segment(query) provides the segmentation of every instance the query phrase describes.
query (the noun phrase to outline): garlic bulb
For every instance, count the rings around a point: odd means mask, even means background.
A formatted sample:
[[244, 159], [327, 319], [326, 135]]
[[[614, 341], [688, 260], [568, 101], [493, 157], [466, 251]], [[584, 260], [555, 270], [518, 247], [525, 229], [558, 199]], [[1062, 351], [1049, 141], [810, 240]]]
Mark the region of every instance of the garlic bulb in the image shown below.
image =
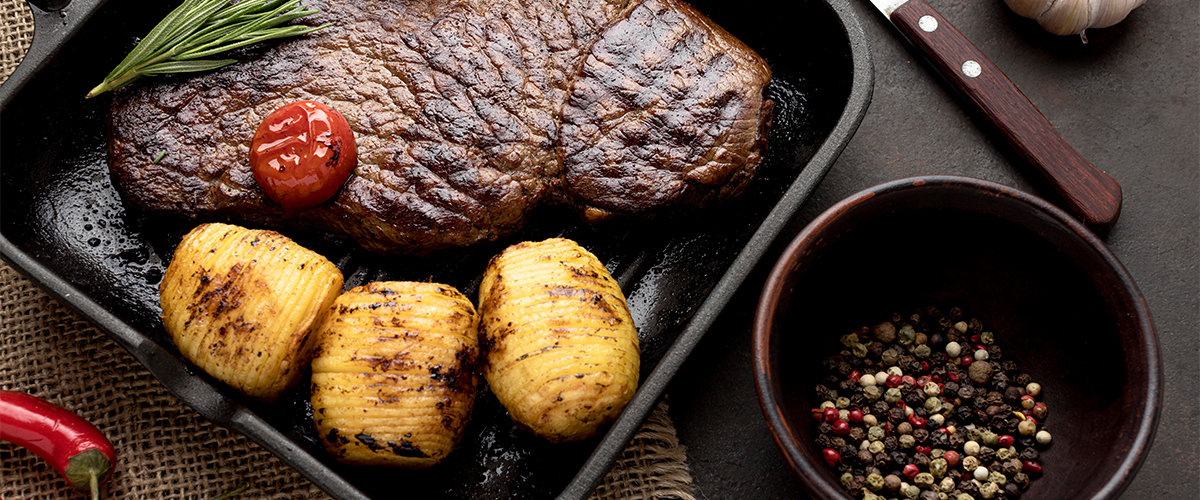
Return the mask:
[[1147, 0], [1005, 0], [1006, 5], [1019, 15], [1036, 20], [1046, 31], [1059, 35], [1083, 34], [1084, 30], [1091, 28], [1103, 28], [1111, 26], [1123, 20], [1131, 10], [1143, 4]]

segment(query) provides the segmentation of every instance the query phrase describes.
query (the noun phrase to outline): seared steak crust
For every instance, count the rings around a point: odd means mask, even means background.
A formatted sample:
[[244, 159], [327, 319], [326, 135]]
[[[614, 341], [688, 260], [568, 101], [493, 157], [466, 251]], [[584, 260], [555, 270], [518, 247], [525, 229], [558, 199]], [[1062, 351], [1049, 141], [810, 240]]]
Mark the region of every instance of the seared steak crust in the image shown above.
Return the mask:
[[[771, 105], [761, 96], [770, 74], [760, 57], [691, 8], [673, 0], [649, 0], [627, 6], [628, 0], [386, 1], [333, 2], [309, 0], [322, 13], [303, 19], [307, 24], [333, 23], [325, 30], [264, 49], [260, 55], [224, 69], [188, 78], [161, 79], [117, 93], [110, 117], [109, 164], [115, 182], [128, 202], [146, 209], [191, 216], [240, 218], [262, 223], [310, 227], [348, 235], [370, 250], [387, 253], [424, 252], [498, 238], [519, 228], [531, 208], [552, 201], [578, 206], [588, 218], [701, 204], [741, 191], [760, 161]], [[260, 194], [248, 163], [249, 143], [260, 120], [277, 107], [302, 98], [323, 102], [342, 112], [356, 135], [359, 162], [353, 175], [332, 201], [298, 213], [287, 213]]]

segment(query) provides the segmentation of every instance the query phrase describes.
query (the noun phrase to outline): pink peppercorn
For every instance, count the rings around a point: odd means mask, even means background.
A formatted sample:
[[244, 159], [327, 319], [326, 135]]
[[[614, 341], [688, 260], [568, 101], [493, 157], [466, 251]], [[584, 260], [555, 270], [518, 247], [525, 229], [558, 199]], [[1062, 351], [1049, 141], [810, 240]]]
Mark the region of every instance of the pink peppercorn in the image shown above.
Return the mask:
[[858, 382], [859, 381], [861, 377], [861, 373], [857, 370], [853, 370], [850, 374], [848, 379], [854, 382]]
[[903, 469], [903, 474], [911, 480], [920, 472], [917, 466], [913, 464], [906, 464]]
[[842, 435], [848, 434], [850, 431], [850, 427], [848, 422], [844, 420], [838, 420], [833, 423], [831, 431], [835, 434]]
[[931, 453], [931, 447], [927, 446], [914, 446], [915, 450], [920, 453], [925, 454], [927, 455]]
[[835, 407], [829, 406], [831, 407], [827, 407], [823, 410], [823, 414], [825, 421], [830, 422], [834, 422], [839, 419], [840, 413]]
[[973, 356], [967, 355], [968, 356], [963, 356], [961, 359], [961, 365], [963, 366], [967, 366], [971, 365], [974, 361], [974, 360]]
[[1012, 446], [1015, 441], [1014, 437], [1010, 435], [1002, 435], [998, 437], [998, 442], [1001, 446], [1006, 447]]
[[862, 411], [856, 408], [849, 411], [848, 416], [849, 421], [855, 423], [861, 423], [863, 420], [863, 415]]
[[1027, 460], [1023, 462], [1023, 471], [1028, 474], [1039, 475], [1042, 473], [1043, 469], [1041, 465], [1037, 463], [1032, 461]]
[[923, 428], [926, 423], [926, 419], [922, 418], [914, 413], [908, 417], [908, 422], [915, 428]]
[[915, 385], [917, 380], [913, 377], [909, 375], [905, 375], [902, 377], [902, 381], [904, 384], [911, 385]]
[[947, 461], [947, 465], [952, 467], [957, 465], [961, 456], [955, 451], [951, 450], [945, 452], [942, 457]]
[[903, 382], [903, 377], [896, 375], [890, 375], [886, 380], [886, 387], [892, 388], [899, 387]]
[[836, 450], [829, 448], [823, 449], [823, 456], [827, 464], [832, 467], [839, 463], [841, 459], [840, 454]]

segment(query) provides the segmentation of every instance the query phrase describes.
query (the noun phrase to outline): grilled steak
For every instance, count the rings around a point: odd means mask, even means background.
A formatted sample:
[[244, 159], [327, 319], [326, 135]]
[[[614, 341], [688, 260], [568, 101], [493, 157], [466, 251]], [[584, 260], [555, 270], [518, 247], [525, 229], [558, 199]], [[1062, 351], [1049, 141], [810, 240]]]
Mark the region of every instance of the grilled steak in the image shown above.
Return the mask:
[[[675, 0], [427, 1], [385, 1], [332, 2], [309, 0], [322, 13], [302, 19], [308, 24], [332, 23], [322, 31], [263, 49], [258, 56], [226, 68], [190, 78], [166, 78], [118, 92], [110, 115], [109, 166], [125, 200], [144, 209], [198, 217], [229, 217], [269, 224], [309, 227], [348, 235], [369, 250], [387, 253], [419, 253], [498, 238], [519, 228], [530, 209], [552, 202], [576, 207], [587, 220], [700, 205], [731, 196], [744, 189], [762, 157], [772, 104], [762, 96], [771, 73], [758, 55], [693, 9]], [[343, 114], [356, 135], [359, 162], [354, 173], [332, 201], [297, 213], [286, 213], [260, 193], [248, 162], [249, 143], [261, 118], [282, 105], [302, 98], [325, 102]]]

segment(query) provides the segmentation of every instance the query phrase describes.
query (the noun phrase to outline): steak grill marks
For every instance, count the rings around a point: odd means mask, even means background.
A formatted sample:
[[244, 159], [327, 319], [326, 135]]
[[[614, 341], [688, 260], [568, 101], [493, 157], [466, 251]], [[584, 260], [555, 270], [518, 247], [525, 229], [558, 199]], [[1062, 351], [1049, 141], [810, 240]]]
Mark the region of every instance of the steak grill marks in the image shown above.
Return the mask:
[[[517, 230], [534, 207], [553, 203], [574, 207], [587, 220], [706, 205], [743, 191], [762, 158], [772, 106], [762, 95], [771, 74], [760, 56], [687, 5], [673, 0], [613, 0], [503, 1], [313, 2], [322, 12], [302, 21], [334, 25], [309, 36], [280, 43], [239, 64], [191, 78], [163, 78], [154, 83], [118, 92], [110, 114], [109, 166], [125, 201], [149, 210], [203, 218], [219, 217], [319, 229], [349, 236], [369, 250], [386, 253], [421, 253], [494, 239]], [[343, 114], [356, 134], [360, 165], [332, 202], [297, 213], [286, 213], [259, 192], [247, 161], [249, 141], [262, 118], [281, 105], [300, 99], [323, 101]]]

